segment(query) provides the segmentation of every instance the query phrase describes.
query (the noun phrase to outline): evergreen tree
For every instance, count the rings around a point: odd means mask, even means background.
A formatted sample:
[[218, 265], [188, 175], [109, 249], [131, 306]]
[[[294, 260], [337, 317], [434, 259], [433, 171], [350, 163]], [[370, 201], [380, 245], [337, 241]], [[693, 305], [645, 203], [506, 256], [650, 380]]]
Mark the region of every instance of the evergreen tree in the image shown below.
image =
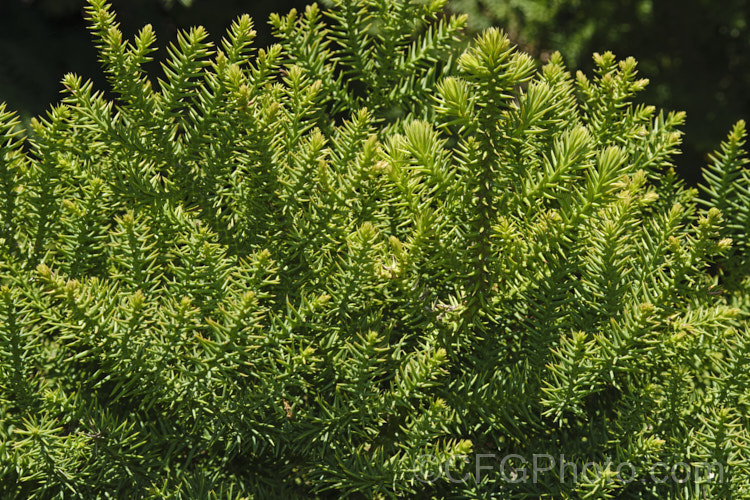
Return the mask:
[[443, 15], [444, 1], [340, 0], [325, 14], [315, 5], [270, 20], [281, 43], [256, 51], [251, 18], [240, 16], [215, 47], [200, 26], [182, 33], [169, 48], [162, 79], [154, 80], [146, 69], [156, 45], [149, 25], [126, 41], [106, 0], [89, 0], [87, 15], [115, 100], [76, 75], [65, 75], [63, 100], [22, 132], [15, 114], [0, 106], [0, 492], [2, 498], [530, 498], [742, 498], [750, 494], [749, 424], [747, 231], [750, 194], [742, 123], [737, 124], [709, 167], [701, 190], [686, 188], [674, 173], [684, 115], [632, 103], [648, 82], [637, 76], [636, 61], [597, 53], [595, 74], [571, 76], [557, 53], [540, 69], [499, 30], [487, 29], [461, 51], [464, 16]]

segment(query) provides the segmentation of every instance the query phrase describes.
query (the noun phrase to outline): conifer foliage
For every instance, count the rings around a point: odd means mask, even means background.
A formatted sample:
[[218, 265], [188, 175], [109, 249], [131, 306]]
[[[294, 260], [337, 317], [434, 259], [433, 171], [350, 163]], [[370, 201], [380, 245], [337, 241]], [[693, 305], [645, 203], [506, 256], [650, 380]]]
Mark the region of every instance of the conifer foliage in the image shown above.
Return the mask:
[[[149, 25], [126, 41], [106, 0], [89, 0], [87, 15], [114, 101], [79, 76], [65, 75], [63, 100], [22, 132], [15, 114], [0, 106], [0, 494], [4, 498], [481, 498], [492, 494], [500, 498], [739, 498], [750, 495], [750, 410], [747, 261], [750, 182], [744, 149], [745, 124], [738, 124], [715, 156], [700, 191], [683, 187], [672, 171], [684, 116], [630, 103], [648, 81], [637, 77], [635, 61], [597, 53], [595, 74], [570, 76], [557, 53], [540, 69], [499, 30], [488, 29], [459, 54], [463, 18], [443, 15], [443, 1], [340, 0], [326, 13], [315, 7], [270, 18], [280, 44], [255, 50], [252, 19], [239, 17], [216, 47], [201, 27], [182, 33], [169, 47], [160, 80], [146, 69], [157, 43]], [[652, 481], [648, 471], [676, 464], [719, 463], [721, 475]], [[531, 476], [532, 455], [544, 454], [589, 466], [580, 475], [556, 468]]]

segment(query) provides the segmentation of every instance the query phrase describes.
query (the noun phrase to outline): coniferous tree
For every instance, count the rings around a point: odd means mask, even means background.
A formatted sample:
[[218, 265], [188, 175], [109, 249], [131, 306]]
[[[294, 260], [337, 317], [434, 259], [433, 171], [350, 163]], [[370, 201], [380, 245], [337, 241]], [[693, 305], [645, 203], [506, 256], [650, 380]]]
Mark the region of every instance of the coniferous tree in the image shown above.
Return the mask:
[[[156, 43], [150, 26], [126, 41], [106, 0], [90, 0], [87, 14], [115, 99], [110, 101], [87, 80], [67, 74], [62, 101], [22, 133], [14, 114], [0, 107], [0, 490], [2, 498], [456, 498], [665, 498], [741, 498], [750, 493], [748, 408], [747, 237], [750, 177], [745, 166], [744, 123], [735, 127], [707, 170], [702, 190], [687, 189], [673, 173], [684, 116], [631, 102], [648, 81], [638, 78], [635, 61], [597, 53], [595, 74], [571, 76], [557, 53], [540, 69], [496, 28], [485, 31], [459, 53], [464, 17], [443, 15], [444, 1], [337, 1], [329, 13], [315, 6], [270, 19], [281, 43], [256, 51], [251, 18], [237, 18], [217, 47], [200, 27], [181, 33], [163, 64], [165, 78], [155, 81], [145, 69]], [[720, 475], [660, 481], [681, 463], [719, 466]], [[557, 467], [531, 472], [532, 455], [570, 460], [577, 474]]]

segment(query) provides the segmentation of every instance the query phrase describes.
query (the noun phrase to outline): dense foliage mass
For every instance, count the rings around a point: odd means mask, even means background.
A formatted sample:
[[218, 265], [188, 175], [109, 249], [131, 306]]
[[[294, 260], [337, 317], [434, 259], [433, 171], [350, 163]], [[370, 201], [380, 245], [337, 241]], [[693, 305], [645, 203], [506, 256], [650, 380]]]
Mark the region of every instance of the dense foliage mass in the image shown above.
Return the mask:
[[[635, 56], [641, 72], [654, 82], [637, 100], [671, 110], [685, 110], [688, 114], [678, 174], [692, 184], [698, 181], [707, 156], [733, 122], [750, 114], [750, 100], [746, 91], [750, 86], [750, 2], [746, 0], [726, 0], [719, 7], [707, 0], [689, 0], [678, 3], [649, 0], [597, 1], [565, 0], [448, 0], [447, 7], [453, 11], [468, 14], [467, 26], [474, 34], [492, 25], [504, 27], [511, 40], [533, 55], [544, 60], [554, 50], [560, 51], [569, 67], [592, 73], [591, 52], [610, 50], [620, 57]], [[8, 0], [0, 4], [0, 97], [21, 112], [23, 120], [43, 111], [56, 99], [58, 79], [67, 72], [91, 76], [98, 89], [106, 86], [97, 72], [95, 52], [90, 47], [79, 16], [85, 0]], [[228, 20], [247, 11], [258, 21], [256, 47], [264, 47], [272, 42], [266, 20], [270, 12], [285, 12], [294, 7], [303, 10], [307, 2], [303, 0], [196, 0], [112, 0], [124, 33], [129, 36], [148, 21], [161, 39], [173, 39], [178, 28], [201, 24], [213, 35], [223, 32]], [[330, 6], [332, 0], [322, 0], [323, 5]]]
[[[255, 51], [250, 17], [238, 18], [217, 47], [201, 27], [182, 33], [169, 49], [162, 80], [154, 81], [144, 69], [156, 45], [149, 25], [126, 42], [106, 1], [90, 0], [87, 14], [115, 100], [109, 100], [88, 81], [67, 74], [63, 100], [22, 135], [16, 115], [0, 107], [0, 494], [1, 498], [488, 498], [741, 498], [749, 495], [748, 267], [750, 179], [746, 166], [744, 122], [737, 124], [713, 159], [700, 191], [685, 188], [672, 171], [684, 116], [631, 102], [646, 85], [632, 60], [597, 54], [595, 74], [570, 76], [557, 53], [541, 69], [495, 28], [483, 32], [459, 55], [465, 16], [444, 17], [442, 1], [340, 0], [324, 17], [317, 7], [270, 18], [281, 44]], [[573, 467], [531, 471], [532, 456], [544, 454], [544, 463], [564, 457]]]
[[654, 81], [644, 94], [645, 101], [666, 108], [687, 111], [686, 138], [683, 151], [687, 156], [680, 163], [679, 174], [693, 182], [697, 181], [706, 153], [713, 149], [726, 128], [739, 118], [750, 115], [750, 34], [750, 0], [730, 0], [718, 5], [704, 0], [686, 0], [678, 3], [649, 0], [624, 0], [615, 2], [601, 0], [448, 0], [449, 9], [469, 14], [469, 27], [478, 31], [493, 25], [503, 26], [514, 41], [536, 56], [544, 58], [553, 50], [560, 51], [570, 66], [588, 71], [592, 68], [590, 54], [594, 51], [611, 50], [620, 57], [633, 56], [638, 60], [641, 71]]

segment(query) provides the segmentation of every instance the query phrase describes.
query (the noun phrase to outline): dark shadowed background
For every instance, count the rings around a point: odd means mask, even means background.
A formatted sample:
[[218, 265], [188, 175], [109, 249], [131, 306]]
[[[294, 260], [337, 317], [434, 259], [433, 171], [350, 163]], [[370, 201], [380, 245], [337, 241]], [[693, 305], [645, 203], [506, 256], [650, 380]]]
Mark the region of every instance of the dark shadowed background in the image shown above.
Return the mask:
[[[57, 100], [62, 76], [69, 71], [95, 81], [101, 90], [105, 84], [97, 62], [95, 49], [84, 19], [84, 0], [0, 0], [0, 100], [5, 101], [14, 109], [30, 115], [40, 114], [53, 102]], [[196, 0], [188, 7], [176, 0], [170, 3], [159, 0], [112, 0], [124, 36], [129, 39], [145, 24], [150, 23], [154, 28], [162, 57], [167, 43], [173, 41], [178, 30], [203, 24], [214, 42], [218, 42], [232, 21], [241, 14], [248, 13], [254, 18], [258, 46], [265, 46], [271, 43], [271, 31], [267, 21], [271, 12], [287, 12], [294, 6], [304, 8], [307, 2], [290, 0], [258, 1], [236, 0]]]

